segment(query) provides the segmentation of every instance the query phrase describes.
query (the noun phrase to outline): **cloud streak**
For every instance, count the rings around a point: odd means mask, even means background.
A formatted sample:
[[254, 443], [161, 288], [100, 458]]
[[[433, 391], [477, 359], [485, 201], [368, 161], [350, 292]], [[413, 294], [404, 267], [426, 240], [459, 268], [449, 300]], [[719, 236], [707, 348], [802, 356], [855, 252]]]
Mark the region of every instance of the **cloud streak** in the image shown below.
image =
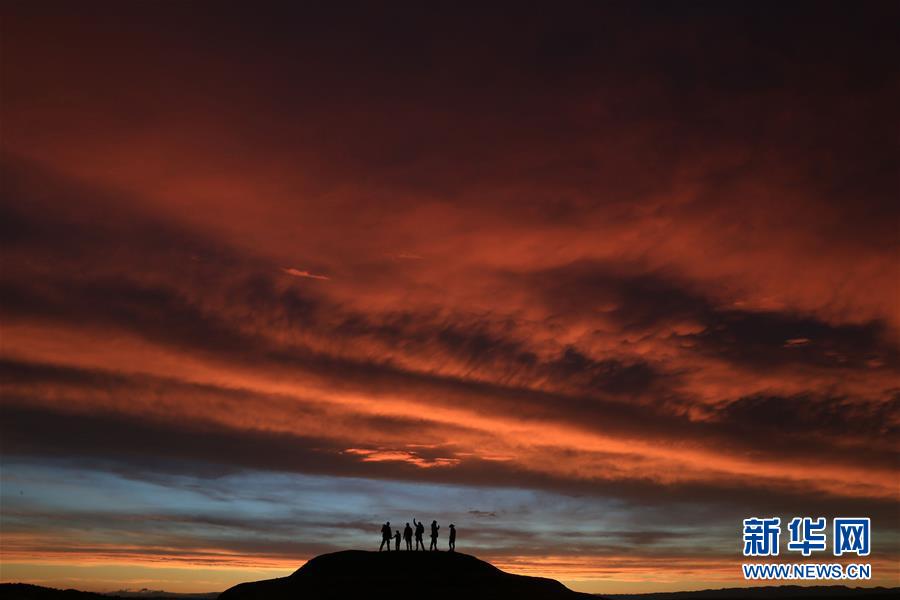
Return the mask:
[[296, 269], [297, 268], [282, 268], [282, 271], [287, 274], [296, 277], [313, 279], [322, 280], [329, 280], [330, 278], [326, 276], [317, 274], [310, 273], [309, 271]]

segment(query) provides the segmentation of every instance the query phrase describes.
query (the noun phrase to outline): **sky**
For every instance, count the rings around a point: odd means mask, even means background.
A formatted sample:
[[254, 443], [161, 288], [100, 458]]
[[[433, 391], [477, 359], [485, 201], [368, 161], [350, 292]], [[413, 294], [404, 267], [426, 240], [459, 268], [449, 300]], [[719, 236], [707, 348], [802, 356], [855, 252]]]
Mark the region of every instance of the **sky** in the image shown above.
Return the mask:
[[741, 586], [741, 519], [756, 516], [871, 516], [873, 585], [900, 585], [900, 249], [897, 3], [562, 2], [558, 3], [50, 3], [11, 0], [0, 9], [0, 244], [0, 580], [97, 590], [219, 591], [239, 582], [288, 574], [316, 554], [348, 548], [377, 549], [383, 521], [456, 523], [459, 548], [512, 572], [555, 577], [576, 590], [612, 593]]

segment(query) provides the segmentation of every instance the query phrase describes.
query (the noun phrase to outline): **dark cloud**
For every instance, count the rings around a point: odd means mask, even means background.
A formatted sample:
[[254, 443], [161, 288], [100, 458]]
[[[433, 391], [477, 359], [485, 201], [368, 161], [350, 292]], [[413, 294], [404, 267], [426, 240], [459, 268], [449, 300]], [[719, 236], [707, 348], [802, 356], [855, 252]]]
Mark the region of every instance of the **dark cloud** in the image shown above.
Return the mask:
[[[593, 360], [571, 345], [565, 349], [558, 358], [542, 366], [549, 377], [556, 378], [566, 382], [567, 387], [582, 391], [615, 395], [620, 394], [638, 396], [654, 390], [665, 392], [665, 386], [658, 385], [666, 377], [647, 362], [637, 361], [630, 364], [615, 359]], [[674, 377], [668, 377], [670, 382]]]
[[758, 395], [739, 399], [729, 404], [716, 415], [735, 429], [743, 429], [748, 432], [764, 431], [782, 435], [795, 435], [807, 431], [815, 431], [831, 439], [838, 445], [850, 439], [867, 440], [870, 444], [875, 440], [884, 440], [886, 444], [896, 446], [900, 432], [900, 396], [896, 395], [888, 401], [865, 403], [844, 398], [817, 397], [808, 395], [788, 397], [778, 397]]
[[[709, 314], [705, 331], [686, 337], [697, 342], [708, 353], [726, 358], [738, 364], [763, 368], [771, 368], [783, 365], [804, 364], [822, 367], [851, 368], [888, 367], [895, 371], [900, 367], [900, 355], [888, 329], [883, 322], [874, 321], [861, 324], [832, 325], [815, 318], [788, 313], [723, 310]], [[792, 346], [788, 341], [798, 339], [809, 340], [801, 346]]]
[[[609, 320], [621, 331], [650, 333], [660, 328], [690, 343], [701, 352], [750, 368], [774, 368], [799, 364], [823, 367], [853, 368], [886, 367], [896, 370], [900, 365], [900, 352], [889, 327], [883, 322], [875, 320], [857, 324], [833, 324], [816, 317], [791, 311], [734, 309], [727, 298], [716, 298], [727, 290], [702, 291], [671, 273], [650, 273], [635, 275], [618, 265], [579, 262], [539, 273], [535, 276], [545, 285], [532, 284], [555, 312], [570, 320], [576, 316]], [[699, 331], [679, 334], [676, 328], [684, 324]], [[791, 345], [789, 340], [806, 339], [804, 345]]]

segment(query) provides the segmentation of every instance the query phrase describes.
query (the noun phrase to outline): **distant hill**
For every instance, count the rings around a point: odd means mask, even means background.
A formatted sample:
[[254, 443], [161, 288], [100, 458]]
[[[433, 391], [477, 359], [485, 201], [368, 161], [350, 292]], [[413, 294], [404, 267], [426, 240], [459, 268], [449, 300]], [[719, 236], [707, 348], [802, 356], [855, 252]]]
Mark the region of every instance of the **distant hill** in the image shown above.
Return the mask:
[[107, 600], [143, 598], [151, 598], [155, 600], [185, 600], [214, 599], [219, 595], [215, 593], [193, 594], [182, 594], [159, 591], [153, 591], [147, 590], [135, 592], [120, 591], [113, 594], [102, 594], [90, 592], [85, 592], [72, 589], [63, 590], [21, 583], [0, 584], [0, 600]]
[[385, 599], [398, 600], [408, 597], [415, 598], [469, 600], [509, 598], [519, 600], [558, 600], [597, 599], [593, 595], [574, 592], [556, 580], [505, 573], [488, 563], [466, 554], [443, 552], [387, 552], [343, 551], [316, 557], [288, 577], [241, 584], [227, 590], [219, 596], [220, 600], [266, 600]]

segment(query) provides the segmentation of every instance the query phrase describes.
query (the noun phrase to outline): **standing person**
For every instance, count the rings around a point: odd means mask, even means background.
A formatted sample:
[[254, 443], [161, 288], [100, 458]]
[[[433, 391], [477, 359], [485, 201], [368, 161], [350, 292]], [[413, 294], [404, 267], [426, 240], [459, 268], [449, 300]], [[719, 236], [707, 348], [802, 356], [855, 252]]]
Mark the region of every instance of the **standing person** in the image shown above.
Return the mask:
[[437, 545], [438, 534], [439, 526], [434, 519], [431, 525], [431, 539], [430, 550], [436, 551], [438, 550]]
[[400, 548], [401, 535], [399, 531], [400, 530], [396, 530], [394, 535], [395, 547], [395, 551], [399, 552]]
[[424, 532], [424, 527], [423, 523], [417, 521], [413, 517], [413, 522], [415, 526], [416, 551], [417, 549], [418, 551], [421, 545], [421, 550], [425, 550], [423, 538]]
[[381, 528], [382, 536], [382, 540], [381, 544], [379, 548], [380, 553], [387, 543], [387, 551], [391, 551], [391, 536], [392, 538], [390, 522], [386, 522]]
[[403, 533], [403, 537], [405, 541], [406, 548], [407, 552], [412, 550], [412, 543], [413, 531], [409, 523], [407, 522]]
[[451, 552], [455, 551], [456, 530], [454, 524], [451, 523], [449, 526], [450, 530], [449, 537], [449, 551]]

